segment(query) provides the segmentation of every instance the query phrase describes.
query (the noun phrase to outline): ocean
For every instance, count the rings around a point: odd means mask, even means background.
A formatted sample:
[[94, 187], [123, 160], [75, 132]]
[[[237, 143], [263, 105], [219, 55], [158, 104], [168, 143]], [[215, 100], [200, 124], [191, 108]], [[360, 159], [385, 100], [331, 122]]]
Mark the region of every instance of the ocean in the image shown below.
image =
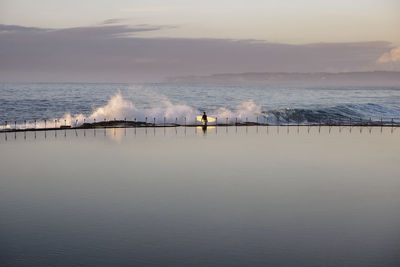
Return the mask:
[[158, 124], [166, 122], [171, 123], [176, 122], [180, 124], [193, 122], [195, 117], [205, 111], [209, 116], [216, 117], [223, 123], [251, 121], [276, 125], [280, 123], [296, 124], [337, 122], [364, 121], [391, 123], [392, 118], [396, 124], [400, 124], [400, 86], [352, 86], [276, 84], [228, 84], [142, 83], [0, 83], [0, 124], [13, 128], [15, 123], [18, 128], [33, 127], [36, 119], [36, 127], [42, 127], [45, 120], [75, 125], [96, 120], [121, 120], [154, 121]]
[[43, 127], [46, 119], [48, 128], [56, 125], [120, 119], [166, 123], [190, 123], [203, 111], [222, 122], [257, 121], [270, 124], [302, 124], [346, 120], [375, 122], [400, 123], [400, 87], [323, 86], [297, 85], [154, 83], [137, 84], [49, 83], [1, 83], [0, 88], [0, 203], [0, 266], [293, 266], [300, 267], [313, 266], [400, 267], [399, 249], [400, 245], [400, 178], [400, 143], [398, 127], [297, 127], [265, 126], [177, 127], [89, 128], [37, 131], [2, 131], [4, 126], [22, 128]]

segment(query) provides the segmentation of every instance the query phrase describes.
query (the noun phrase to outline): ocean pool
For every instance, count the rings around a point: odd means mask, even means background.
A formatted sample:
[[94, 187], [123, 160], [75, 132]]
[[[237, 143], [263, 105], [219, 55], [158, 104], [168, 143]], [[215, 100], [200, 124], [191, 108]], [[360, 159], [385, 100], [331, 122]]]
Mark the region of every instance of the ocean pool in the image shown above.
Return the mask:
[[364, 266], [400, 266], [400, 129], [387, 127], [347, 127], [268, 126], [230, 127], [209, 127], [205, 133], [201, 128], [188, 127], [166, 128], [90, 129], [30, 132], [0, 133], [0, 265], [9, 266]]

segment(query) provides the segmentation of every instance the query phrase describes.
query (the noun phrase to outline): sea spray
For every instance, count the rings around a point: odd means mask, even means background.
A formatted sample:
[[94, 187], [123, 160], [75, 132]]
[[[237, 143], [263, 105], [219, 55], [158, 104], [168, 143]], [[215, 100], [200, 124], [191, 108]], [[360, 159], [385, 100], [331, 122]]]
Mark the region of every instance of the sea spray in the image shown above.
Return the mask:
[[[227, 117], [230, 124], [235, 123], [235, 117], [238, 117], [238, 122], [257, 121], [271, 125], [284, 124], [348, 124], [351, 120], [352, 124], [368, 123], [375, 125], [381, 124], [392, 125], [391, 120], [400, 125], [400, 86], [391, 87], [331, 86], [292, 85], [246, 84], [174, 84], [168, 83], [122, 84], [103, 83], [99, 84], [77, 83], [36, 83], [13, 84], [0, 83], [0, 129], [31, 128], [39, 128], [45, 128], [45, 118], [47, 128], [59, 127], [65, 124], [73, 126], [82, 124], [84, 119], [86, 123], [93, 123], [95, 116], [97, 121], [133, 119], [142, 120], [146, 117], [151, 124], [156, 116], [156, 124], [162, 124], [166, 116], [166, 124], [173, 123], [183, 124], [186, 116], [188, 124], [194, 120], [193, 115], [199, 115], [205, 110], [209, 116], [218, 117], [218, 123], [225, 123]], [[104, 109], [117, 92], [121, 92], [120, 101], [114, 101], [116, 107], [96, 112], [100, 108]], [[251, 112], [240, 106], [252, 102], [262, 111], [250, 108]], [[120, 104], [126, 99], [126, 105]]]
[[[44, 121], [28, 122], [25, 124], [17, 124], [17, 129], [22, 129], [43, 128], [57, 128], [61, 126], [73, 126], [71, 127], [81, 126], [84, 122], [89, 123], [116, 120], [122, 120], [152, 123], [155, 119], [156, 125], [160, 125], [164, 123], [164, 118], [166, 123], [191, 124], [196, 123], [196, 116], [200, 115], [201, 111], [184, 104], [174, 104], [166, 98], [158, 106], [145, 109], [140, 109], [131, 101], [125, 99], [119, 92], [112, 96], [106, 105], [97, 108], [88, 116], [81, 114], [74, 114], [66, 113], [62, 118], [56, 118]], [[220, 122], [225, 122], [228, 118], [228, 123], [232, 123], [236, 121], [241, 122], [255, 122], [261, 113], [261, 107], [257, 105], [251, 100], [240, 104], [235, 111], [230, 110], [226, 108], [220, 108], [214, 111], [207, 112], [209, 116], [219, 118]], [[7, 129], [13, 129], [12, 125], [7, 125]]]
[[[115, 94], [105, 106], [96, 109], [91, 115], [86, 118], [90, 121], [99, 121], [104, 119], [108, 120], [112, 120], [115, 118], [121, 120], [125, 119], [132, 121], [136, 119], [136, 121], [145, 121], [147, 117], [147, 120], [149, 122], [156, 118], [156, 124], [161, 124], [165, 117], [166, 122], [171, 123], [176, 121], [180, 124], [188, 123], [195, 123], [195, 118], [202, 112], [184, 104], [173, 104], [167, 98], [162, 102], [159, 107], [154, 107], [146, 109], [138, 109], [133, 102], [124, 99], [120, 93]], [[223, 119], [228, 118], [231, 123], [236, 118], [241, 122], [246, 120], [254, 122], [261, 111], [261, 107], [257, 105], [252, 101], [246, 101], [239, 105], [236, 111], [232, 111], [225, 108], [221, 108], [214, 111], [210, 111], [208, 115], [213, 117], [217, 117]], [[82, 120], [82, 114], [78, 115], [80, 120]], [[67, 119], [75, 119], [73, 118], [67, 117]]]
[[[229, 124], [249, 122], [257, 122], [265, 124], [276, 125], [284, 123], [289, 124], [347, 124], [351, 123], [356, 124], [362, 121], [375, 125], [381, 124], [381, 117], [383, 124], [391, 125], [393, 117], [395, 125], [399, 122], [400, 110], [394, 109], [371, 103], [363, 104], [342, 104], [330, 107], [290, 108], [289, 107], [269, 110], [264, 110], [252, 100], [248, 100], [240, 103], [234, 110], [224, 107], [213, 110], [205, 110], [210, 117], [218, 118], [218, 123], [222, 124], [227, 122]], [[8, 130], [14, 129], [53, 128], [57, 128], [63, 126], [80, 127], [84, 122], [88, 123], [117, 120], [122, 121], [122, 120], [143, 122], [154, 123], [157, 125], [170, 124], [176, 123], [182, 125], [194, 124], [196, 117], [203, 112], [186, 104], [174, 104], [167, 97], [158, 94], [152, 105], [151, 103], [145, 107], [138, 108], [134, 102], [126, 99], [118, 92], [110, 98], [106, 104], [100, 107], [94, 108], [92, 113], [88, 115], [65, 113], [62, 117], [45, 120], [29, 121], [25, 123], [9, 121], [2, 128]]]
[[232, 111], [226, 108], [221, 108], [217, 109], [214, 113], [214, 116], [220, 118], [224, 123], [228, 118], [228, 123], [232, 124], [236, 122], [236, 118], [238, 122], [256, 122], [257, 120], [257, 116], [260, 116], [261, 112], [261, 108], [260, 106], [255, 104], [252, 100], [244, 102], [243, 102], [237, 107], [236, 111]]

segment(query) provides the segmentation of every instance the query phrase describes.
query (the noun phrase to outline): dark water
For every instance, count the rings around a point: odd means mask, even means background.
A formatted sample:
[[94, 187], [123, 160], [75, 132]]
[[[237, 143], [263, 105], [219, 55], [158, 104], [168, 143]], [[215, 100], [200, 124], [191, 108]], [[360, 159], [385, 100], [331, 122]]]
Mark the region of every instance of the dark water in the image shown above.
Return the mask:
[[206, 133], [196, 128], [101, 129], [36, 132], [0, 133], [0, 266], [363, 266], [400, 266], [400, 133], [397, 128], [385, 128], [271, 127], [209, 127]]
[[[239, 122], [247, 120], [273, 124], [288, 123], [346, 122], [350, 119], [354, 121], [367, 120], [391, 123], [392, 117], [396, 123], [400, 123], [400, 87], [328, 86], [240, 84], [233, 85], [221, 84], [172, 84], [168, 83], [146, 84], [99, 84], [77, 83], [28, 83], [20, 84], [0, 83], [0, 120], [2, 125], [7, 121], [10, 125], [15, 122], [22, 127], [24, 121], [33, 128], [33, 120], [50, 120], [59, 119], [74, 124], [78, 119], [78, 124], [83, 122], [84, 118], [90, 121], [108, 119], [136, 119], [144, 121], [146, 116], [149, 120], [155, 118], [160, 124], [166, 118], [167, 122], [178, 122], [183, 124], [184, 117], [189, 121], [204, 111], [224, 122], [227, 118], [232, 123], [237, 118]], [[96, 113], [96, 108], [106, 108], [106, 112]], [[116, 94], [120, 94], [121, 98], [111, 101]], [[72, 117], [64, 117], [68, 112]]]

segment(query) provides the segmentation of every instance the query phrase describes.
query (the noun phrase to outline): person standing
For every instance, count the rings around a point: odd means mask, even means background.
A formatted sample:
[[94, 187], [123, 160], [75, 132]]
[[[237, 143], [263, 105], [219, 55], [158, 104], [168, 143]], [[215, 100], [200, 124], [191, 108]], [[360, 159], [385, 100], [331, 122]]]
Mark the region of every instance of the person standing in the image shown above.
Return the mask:
[[203, 122], [204, 126], [207, 126], [207, 122], [208, 122], [207, 116], [205, 112], [203, 112], [203, 115], [201, 121]]

